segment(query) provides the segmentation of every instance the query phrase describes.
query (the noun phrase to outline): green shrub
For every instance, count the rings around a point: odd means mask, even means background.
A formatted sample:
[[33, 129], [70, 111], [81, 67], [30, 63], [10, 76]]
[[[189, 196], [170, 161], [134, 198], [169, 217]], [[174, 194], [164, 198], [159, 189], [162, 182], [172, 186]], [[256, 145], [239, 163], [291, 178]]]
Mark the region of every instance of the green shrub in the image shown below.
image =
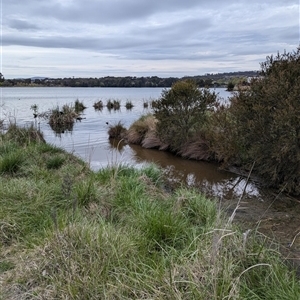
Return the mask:
[[215, 93], [211, 93], [208, 89], [199, 89], [195, 82], [188, 80], [186, 81], [179, 81], [174, 84], [170, 90], [165, 89], [162, 93], [161, 98], [154, 102], [152, 106], [155, 116], [158, 121], [156, 130], [159, 137], [163, 143], [169, 144], [172, 151], [176, 152], [180, 149], [182, 144], [184, 144], [201, 129], [206, 120], [207, 112], [211, 105], [215, 103], [217, 97]]
[[299, 99], [300, 91], [300, 46], [295, 52], [279, 54], [275, 57], [271, 56], [267, 58], [266, 62], [262, 63], [261, 78], [252, 81], [250, 91], [239, 91], [236, 96], [232, 99], [232, 105], [230, 111], [234, 119], [238, 142], [242, 150], [239, 154], [239, 158], [243, 165], [250, 165], [255, 161], [255, 170], [268, 184], [292, 193], [300, 195], [300, 153], [299, 149], [300, 141], [300, 103]]

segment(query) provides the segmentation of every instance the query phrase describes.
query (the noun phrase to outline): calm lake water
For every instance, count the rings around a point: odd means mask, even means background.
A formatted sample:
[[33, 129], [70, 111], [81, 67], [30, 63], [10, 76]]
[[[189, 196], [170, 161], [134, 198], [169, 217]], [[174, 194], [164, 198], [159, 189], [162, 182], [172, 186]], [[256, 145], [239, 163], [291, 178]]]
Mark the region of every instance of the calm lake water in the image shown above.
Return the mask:
[[[43, 88], [0, 88], [0, 120], [4, 118], [5, 122], [14, 121], [21, 125], [29, 125], [33, 123], [41, 129], [47, 142], [63, 148], [87, 161], [94, 170], [116, 163], [123, 163], [139, 167], [147, 163], [154, 162], [161, 166], [169, 179], [173, 183], [184, 183], [190, 186], [196, 186], [202, 191], [219, 200], [229, 213], [233, 211], [239, 198], [245, 189], [242, 206], [237, 213], [236, 219], [252, 226], [257, 224], [263, 232], [280, 240], [283, 245], [288, 245], [300, 231], [300, 211], [298, 202], [290, 198], [279, 197], [271, 191], [264, 189], [253, 182], [246, 183], [246, 179], [235, 174], [220, 170], [217, 165], [209, 163], [182, 159], [166, 152], [142, 148], [136, 145], [113, 144], [108, 138], [108, 123], [113, 125], [120, 121], [127, 128], [142, 115], [149, 113], [151, 109], [145, 109], [143, 103], [157, 99], [161, 94], [162, 88]], [[37, 104], [40, 113], [59, 106], [74, 103], [77, 98], [87, 107], [83, 115], [84, 119], [80, 122], [76, 122], [72, 131], [59, 135], [53, 132], [46, 120], [33, 118], [32, 105]], [[288, 255], [298, 259], [300, 251], [300, 243], [298, 238], [294, 240], [292, 249], [288, 249]], [[121, 109], [116, 111], [109, 111], [104, 104], [109, 100], [121, 100]], [[223, 102], [231, 95], [223, 89], [215, 89]], [[95, 111], [93, 104], [99, 100], [103, 100], [104, 106], [102, 111]], [[130, 111], [125, 108], [126, 101], [131, 101], [134, 106]]]
[[[18, 88], [1, 88], [1, 113], [0, 118], [16, 122], [22, 125], [29, 125], [33, 123], [41, 129], [47, 142], [63, 148], [68, 151], [73, 153], [89, 163], [91, 168], [95, 170], [116, 163], [122, 163], [139, 167], [147, 163], [153, 162], [163, 167], [170, 180], [175, 183], [183, 182], [189, 185], [200, 185], [211, 195], [223, 198], [228, 192], [239, 195], [243, 189], [244, 181], [234, 174], [219, 170], [218, 165], [202, 162], [185, 160], [165, 152], [146, 149], [133, 145], [115, 145], [109, 141], [107, 132], [110, 124], [115, 124], [120, 121], [127, 128], [141, 116], [151, 112], [150, 102], [160, 97], [163, 89], [159, 88], [97, 88], [22, 87]], [[56, 107], [74, 103], [77, 99], [83, 102], [86, 107], [82, 116], [84, 119], [75, 123], [73, 130], [59, 135], [52, 130], [46, 120], [33, 118], [32, 105], [36, 104], [40, 113]], [[108, 100], [118, 100], [121, 104], [120, 110], [109, 110], [105, 105]], [[226, 102], [231, 94], [224, 89], [213, 89], [218, 94], [220, 101]], [[259, 196], [259, 191], [254, 184], [249, 184], [246, 191], [253, 196]], [[100, 100], [104, 103], [104, 108], [100, 111], [94, 109], [93, 104]], [[125, 103], [130, 100], [134, 106], [131, 110], [125, 109]], [[144, 109], [144, 102], [149, 102], [149, 108]]]

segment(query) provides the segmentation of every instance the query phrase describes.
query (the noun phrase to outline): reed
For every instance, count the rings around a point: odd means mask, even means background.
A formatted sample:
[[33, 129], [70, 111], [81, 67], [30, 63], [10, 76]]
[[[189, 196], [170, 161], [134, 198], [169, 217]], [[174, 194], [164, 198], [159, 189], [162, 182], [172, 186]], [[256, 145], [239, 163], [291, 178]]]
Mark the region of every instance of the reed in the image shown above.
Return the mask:
[[119, 121], [117, 124], [113, 125], [109, 125], [109, 129], [108, 132], [109, 138], [120, 139], [124, 138], [125, 135], [127, 130], [126, 129], [122, 123], [122, 122]]
[[103, 102], [100, 100], [96, 102], [93, 104], [93, 106], [95, 109], [96, 110], [102, 110], [104, 105], [103, 106]]
[[79, 101], [79, 99], [76, 99], [74, 106], [74, 109], [77, 114], [81, 113], [87, 108], [82, 101]]
[[106, 105], [109, 110], [119, 110], [120, 108], [120, 101], [118, 100], [112, 100], [110, 99], [108, 100]]

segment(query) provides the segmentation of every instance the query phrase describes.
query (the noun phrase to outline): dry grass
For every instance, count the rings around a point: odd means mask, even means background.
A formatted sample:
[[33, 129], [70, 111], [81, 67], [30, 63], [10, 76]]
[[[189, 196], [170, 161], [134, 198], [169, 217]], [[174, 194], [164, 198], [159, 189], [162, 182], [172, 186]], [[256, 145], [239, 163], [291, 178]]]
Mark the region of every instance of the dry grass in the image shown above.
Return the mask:
[[199, 160], [209, 161], [213, 160], [214, 155], [210, 150], [210, 148], [208, 142], [199, 135], [199, 137], [193, 139], [182, 146], [178, 153], [180, 155], [184, 158]]
[[120, 122], [118, 122], [118, 123], [114, 125], [110, 125], [109, 128], [108, 132], [109, 138], [119, 139], [123, 139], [126, 134], [126, 130], [127, 131], [123, 124]]
[[153, 115], [145, 115], [147, 116], [143, 116], [132, 124], [129, 128], [127, 132], [126, 138], [129, 143], [137, 144], [141, 144], [148, 133], [152, 132], [152, 138], [154, 135], [157, 121]]

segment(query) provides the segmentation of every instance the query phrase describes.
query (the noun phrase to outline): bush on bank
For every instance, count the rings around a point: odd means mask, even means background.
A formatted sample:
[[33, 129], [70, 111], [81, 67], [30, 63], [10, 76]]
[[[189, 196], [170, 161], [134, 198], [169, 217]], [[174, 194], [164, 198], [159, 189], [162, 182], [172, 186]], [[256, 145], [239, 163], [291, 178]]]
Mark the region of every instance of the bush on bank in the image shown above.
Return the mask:
[[183, 81], [179, 81], [173, 84], [171, 89], [163, 91], [161, 97], [157, 100], [153, 106], [154, 115], [157, 120], [156, 133], [162, 142], [168, 144], [171, 151], [178, 152], [184, 144], [199, 133], [205, 124], [208, 110], [212, 107], [216, 100], [216, 94], [209, 91], [209, 89], [199, 89], [196, 83], [190, 80], [185, 80]]
[[282, 191], [300, 196], [300, 103], [299, 99], [300, 89], [300, 47], [295, 52], [279, 54], [269, 57], [261, 66], [260, 77], [253, 79], [248, 90], [240, 90], [231, 97], [231, 103], [229, 107], [218, 107], [210, 119], [210, 124], [208, 133], [211, 143], [211, 147], [217, 160], [228, 166], [237, 166], [245, 170], [250, 170], [253, 165], [253, 171], [261, 178], [263, 182]]
[[[22, 134], [22, 139], [8, 134], [0, 135], [0, 162], [13, 152], [22, 152], [22, 160], [13, 172], [1, 171], [0, 192], [0, 265], [1, 299], [278, 299], [299, 299], [300, 285], [295, 275], [282, 261], [275, 245], [268, 247], [270, 241], [256, 233], [243, 233], [226, 219], [214, 201], [207, 199], [196, 190], [181, 188], [169, 194], [162, 189], [163, 180], [161, 172], [156, 166], [151, 165], [138, 170], [128, 166], [116, 165], [93, 172], [82, 161], [60, 149], [44, 143], [40, 139], [24, 143], [24, 134], [27, 129], [14, 131]], [[31, 129], [28, 137], [32, 136]]]
[[[249, 171], [254, 166], [253, 170], [262, 180], [267, 185], [295, 195], [300, 195], [300, 88], [300, 47], [294, 53], [279, 54], [275, 57], [271, 56], [262, 64], [261, 77], [252, 80], [250, 86], [246, 89], [240, 89], [231, 97], [229, 106], [219, 105], [216, 94], [204, 89], [198, 89], [197, 85], [191, 81], [179, 81], [173, 84], [171, 89], [163, 91], [160, 99], [153, 102], [153, 116], [142, 117], [131, 125], [127, 133], [127, 140], [132, 143], [140, 144], [147, 148], [156, 148], [162, 150], [169, 150], [180, 156], [192, 159], [217, 161], [226, 167], [237, 166], [245, 171]], [[144, 121], [152, 120], [151, 127]]]

